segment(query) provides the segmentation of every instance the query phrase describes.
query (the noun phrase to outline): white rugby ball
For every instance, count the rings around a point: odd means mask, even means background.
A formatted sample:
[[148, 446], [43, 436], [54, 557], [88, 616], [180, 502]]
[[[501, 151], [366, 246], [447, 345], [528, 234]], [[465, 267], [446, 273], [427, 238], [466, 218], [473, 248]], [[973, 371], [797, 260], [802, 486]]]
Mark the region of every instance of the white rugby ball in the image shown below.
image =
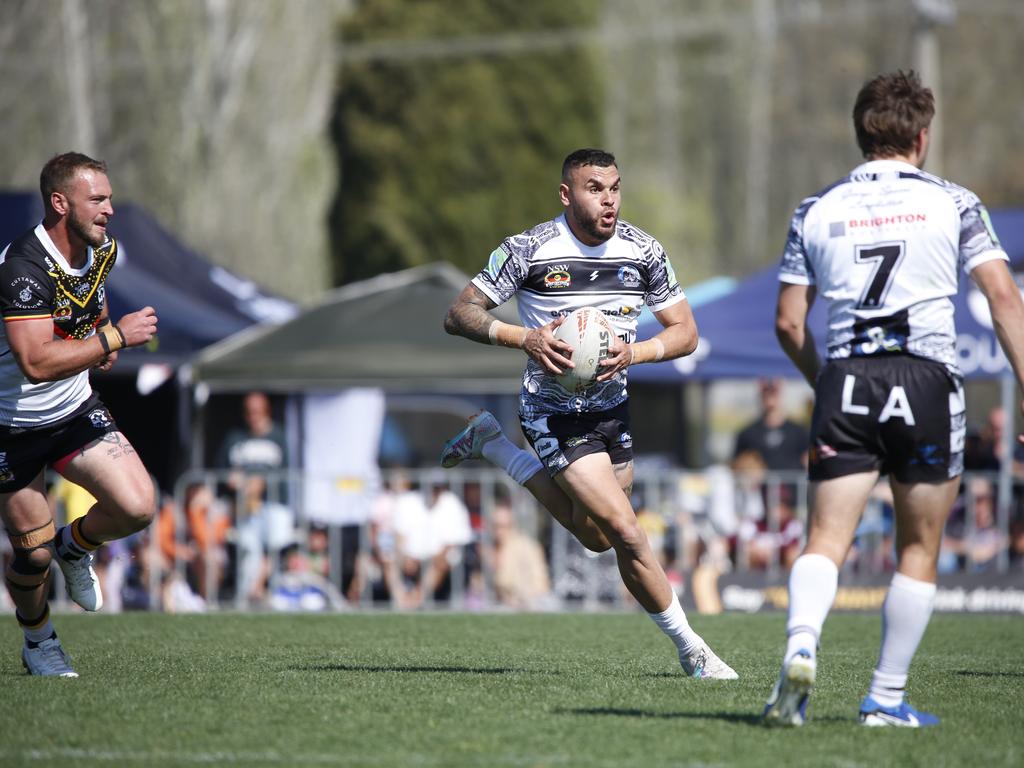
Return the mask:
[[573, 347], [572, 360], [575, 366], [554, 378], [566, 391], [578, 395], [594, 385], [597, 376], [604, 370], [597, 364], [609, 356], [610, 347], [614, 337], [614, 331], [604, 314], [594, 307], [583, 307], [570, 313], [555, 331], [553, 336]]

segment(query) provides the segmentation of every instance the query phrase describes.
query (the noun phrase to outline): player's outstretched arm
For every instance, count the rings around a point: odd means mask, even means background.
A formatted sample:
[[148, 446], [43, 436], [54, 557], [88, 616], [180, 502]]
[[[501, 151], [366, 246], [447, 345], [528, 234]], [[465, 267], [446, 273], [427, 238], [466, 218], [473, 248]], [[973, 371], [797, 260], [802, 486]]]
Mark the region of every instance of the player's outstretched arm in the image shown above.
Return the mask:
[[103, 363], [110, 353], [127, 346], [136, 346], [152, 339], [156, 331], [156, 316], [153, 308], [147, 307], [142, 310], [125, 316], [115, 325], [107, 325], [98, 329], [95, 335], [83, 340], [53, 338], [53, 319], [43, 318], [5, 322], [5, 329], [11, 350], [20, 369], [29, 381], [35, 383], [61, 380]]
[[806, 324], [808, 315], [815, 298], [816, 290], [813, 285], [805, 285], [780, 283], [776, 316], [776, 334], [782, 348], [808, 382], [813, 388], [821, 365], [815, 345], [814, 339]]
[[[1024, 391], [1024, 301], [1006, 262], [1000, 259], [982, 263], [971, 271], [971, 276], [987, 299], [993, 320], [993, 326], [1000, 344], [1014, 372], [1020, 388]], [[1018, 436], [1019, 441], [1024, 442], [1024, 436]]]

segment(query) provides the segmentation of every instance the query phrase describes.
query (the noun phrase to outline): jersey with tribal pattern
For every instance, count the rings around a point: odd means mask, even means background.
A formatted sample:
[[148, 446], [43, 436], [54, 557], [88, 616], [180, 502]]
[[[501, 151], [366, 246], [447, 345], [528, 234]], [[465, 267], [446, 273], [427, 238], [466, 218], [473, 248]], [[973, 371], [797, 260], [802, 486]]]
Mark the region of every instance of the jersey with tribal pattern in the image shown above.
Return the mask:
[[110, 238], [100, 247], [89, 249], [86, 264], [77, 270], [69, 266], [41, 224], [9, 244], [0, 254], [0, 314], [4, 321], [0, 334], [0, 424], [34, 426], [51, 423], [72, 412], [91, 392], [86, 371], [60, 381], [32, 383], [24, 376], [10, 350], [6, 330], [7, 324], [51, 318], [54, 338], [82, 340], [92, 335], [102, 315], [105, 302], [105, 281], [117, 258], [117, 242]]
[[[563, 216], [506, 239], [492, 252], [488, 265], [471, 282], [498, 305], [516, 296], [521, 323], [528, 328], [538, 328], [583, 306], [594, 306], [606, 316], [618, 336], [629, 344], [635, 340], [638, 319], [645, 304], [656, 313], [686, 298], [663, 248], [654, 237], [620, 219], [613, 237], [598, 246], [587, 246], [574, 237]], [[525, 418], [535, 418], [546, 414], [603, 411], [613, 408], [627, 399], [625, 371], [579, 395], [569, 394], [536, 362], [528, 358], [521, 391], [520, 410]]]

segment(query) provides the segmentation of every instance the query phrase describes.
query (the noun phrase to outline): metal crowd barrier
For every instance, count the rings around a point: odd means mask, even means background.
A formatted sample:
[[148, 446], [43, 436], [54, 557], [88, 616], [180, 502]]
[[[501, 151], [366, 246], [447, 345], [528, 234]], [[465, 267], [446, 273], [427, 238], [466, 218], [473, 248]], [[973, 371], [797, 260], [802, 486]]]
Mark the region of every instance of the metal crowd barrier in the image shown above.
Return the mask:
[[[404, 481], [426, 503], [433, 487], [447, 488], [464, 504], [473, 521], [471, 541], [448, 552], [450, 572], [444, 599], [427, 596], [420, 605], [464, 610], [499, 609], [489, 551], [494, 542], [491, 520], [498, 504], [509, 506], [521, 530], [543, 546], [552, 592], [539, 608], [591, 609], [620, 606], [632, 601], [622, 586], [613, 552], [589, 553], [522, 488], [497, 469], [459, 469], [447, 471], [402, 469], [382, 472], [379, 489], [353, 479], [327, 479], [336, 487], [360, 488], [361, 517], [348, 523], [345, 509], [332, 510], [339, 522], [313, 518], [306, 512], [310, 479], [298, 471], [274, 472], [259, 476], [261, 502], [287, 511], [283, 538], [280, 523], [252, 523], [246, 513], [253, 499], [228, 471], [199, 469], [182, 474], [151, 527], [99, 558], [103, 571], [117, 574], [124, 599], [107, 600], [108, 605], [151, 610], [258, 610], [278, 608], [265, 588], [263, 598], [253, 599], [246, 590], [254, 577], [272, 589], [288, 581], [290, 557], [317, 558], [327, 571], [322, 601], [303, 607], [300, 594], [288, 609], [403, 608], [380, 593], [380, 566], [373, 560], [375, 524], [367, 517], [368, 507], [384, 488]], [[710, 564], [719, 572], [761, 572], [774, 580], [790, 565], [786, 560], [801, 548], [807, 512], [807, 482], [804, 472], [745, 474], [718, 467], [700, 471], [652, 470], [637, 467], [632, 497], [636, 511], [671, 579], [688, 578], [700, 564]], [[972, 541], [982, 531], [996, 553], [979, 562], [976, 548], [945, 548], [939, 567], [969, 572], [984, 568], [1003, 574], [1010, 568], [1011, 507], [993, 504], [998, 484], [997, 473], [965, 474], [957, 510], [958, 541]], [[882, 492], [868, 503], [847, 568], [874, 574], [893, 567], [892, 515]], [[204, 496], [202, 547], [192, 531], [188, 503]], [[53, 570], [56, 606], [67, 606], [58, 568]], [[310, 552], [313, 532], [324, 545], [322, 552]], [[62, 510], [56, 509], [56, 522], [63, 523]]]

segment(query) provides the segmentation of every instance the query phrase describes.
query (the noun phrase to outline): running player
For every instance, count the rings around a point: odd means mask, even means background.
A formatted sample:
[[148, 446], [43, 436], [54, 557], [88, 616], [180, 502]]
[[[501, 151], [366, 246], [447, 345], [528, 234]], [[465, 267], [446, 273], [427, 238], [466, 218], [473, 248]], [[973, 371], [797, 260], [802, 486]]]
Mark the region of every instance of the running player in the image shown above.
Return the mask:
[[[89, 384], [89, 369], [108, 370], [115, 362], [119, 349], [146, 343], [155, 335], [157, 318], [149, 306], [111, 323], [105, 295], [105, 281], [117, 257], [117, 244], [106, 232], [113, 211], [111, 190], [105, 164], [75, 152], [53, 157], [42, 169], [40, 182], [44, 208], [44, 220], [0, 251], [0, 402], [0, 515], [14, 550], [6, 572], [6, 580], [24, 636], [22, 662], [31, 675], [77, 677], [49, 619], [47, 575], [54, 551], [72, 599], [89, 612], [101, 608], [102, 597], [92, 564], [92, 552], [104, 542], [129, 535], [147, 526], [155, 513], [154, 491], [148, 472]], [[98, 499], [85, 515], [56, 531], [44, 488], [44, 470], [48, 465]]]
[[[634, 470], [625, 381], [628, 365], [684, 356], [696, 349], [697, 335], [692, 313], [662, 247], [654, 238], [619, 218], [620, 180], [615, 158], [602, 150], [580, 149], [564, 159], [559, 193], [565, 214], [503, 241], [486, 266], [465, 288], [446, 314], [445, 330], [481, 343], [502, 345], [524, 350], [528, 356], [520, 399], [520, 424], [538, 456], [519, 448], [506, 438], [491, 413], [481, 412], [445, 446], [441, 463], [448, 468], [470, 458], [484, 458], [507, 471], [587, 547], [597, 552], [614, 548], [624, 585], [675, 644], [685, 673], [697, 678], [734, 679], [737, 673], [719, 659], [691, 627], [629, 503]], [[571, 347], [552, 335], [567, 314], [583, 306], [597, 306], [608, 318], [618, 335], [595, 385], [581, 395], [569, 394], [553, 378], [571, 365]], [[651, 339], [635, 344], [637, 319], [646, 302], [665, 329]], [[487, 311], [517, 295], [522, 326], [501, 323]]]
[[[863, 85], [852, 112], [858, 144], [867, 161], [821, 192], [804, 200], [795, 212], [781, 264], [776, 330], [783, 348], [816, 392], [809, 465], [811, 517], [807, 545], [790, 572], [787, 641], [780, 677], [764, 711], [768, 723], [800, 725], [816, 674], [816, 656], [822, 627], [837, 590], [838, 570], [846, 557], [866, 501], [880, 474], [888, 474], [895, 504], [898, 562], [883, 609], [881, 649], [868, 694], [861, 703], [859, 718], [864, 725], [918, 727], [938, 724], [938, 717], [911, 707], [903, 697], [909, 667], [930, 618], [936, 587], [936, 565], [943, 528], [959, 486], [965, 434], [964, 398], [956, 359], [953, 303], [961, 268], [972, 277], [988, 300], [998, 338], [1020, 383], [1024, 386], [1024, 305], [981, 201], [969, 190], [923, 172], [934, 108], [933, 96], [913, 72], [884, 74]], [[821, 364], [805, 319], [817, 293], [829, 302], [828, 362]]]

